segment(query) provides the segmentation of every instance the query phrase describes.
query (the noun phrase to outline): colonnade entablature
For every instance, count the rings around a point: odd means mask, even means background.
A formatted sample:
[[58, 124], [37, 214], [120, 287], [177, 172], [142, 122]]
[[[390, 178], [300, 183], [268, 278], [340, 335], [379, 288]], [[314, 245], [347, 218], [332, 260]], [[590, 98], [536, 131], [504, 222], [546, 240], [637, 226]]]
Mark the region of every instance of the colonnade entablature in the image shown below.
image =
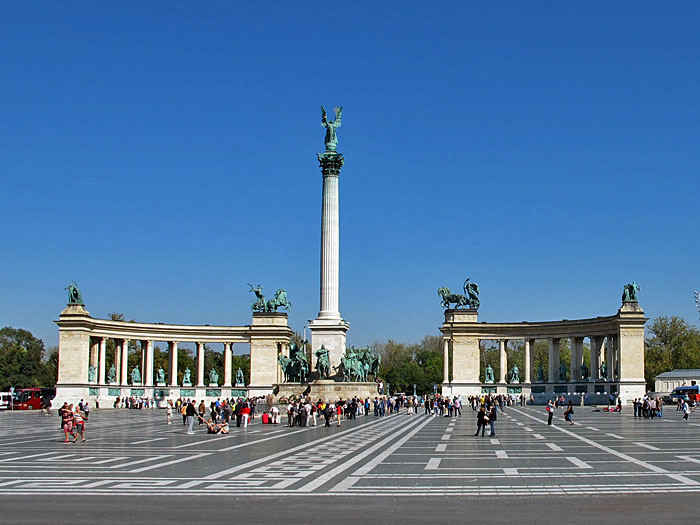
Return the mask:
[[[462, 394], [470, 395], [487, 393], [532, 394], [615, 394], [626, 400], [641, 396], [645, 391], [644, 368], [644, 327], [647, 320], [637, 302], [625, 302], [616, 315], [583, 319], [539, 322], [495, 323], [479, 322], [477, 309], [445, 309], [445, 320], [440, 329], [443, 341], [444, 363], [443, 394]], [[498, 365], [495, 371], [484, 358], [480, 342], [498, 342]], [[524, 370], [516, 366], [509, 368], [508, 344], [512, 341], [517, 342], [518, 351], [524, 353], [521, 360]], [[539, 341], [547, 341], [546, 368], [541, 358], [535, 369], [535, 344]], [[568, 366], [561, 360], [561, 348], [563, 340], [569, 341], [570, 362]]]
[[[82, 304], [69, 304], [56, 322], [59, 327], [59, 356], [56, 400], [73, 402], [77, 399], [104, 401], [125, 396], [149, 397], [161, 402], [169, 398], [188, 397], [198, 399], [270, 394], [279, 378], [277, 355], [287, 351], [293, 332], [288, 325], [287, 314], [282, 312], [254, 312], [251, 325], [237, 326], [186, 325], [132, 322], [93, 318]], [[234, 344], [250, 344], [250, 377], [247, 385], [231, 368]], [[223, 344], [223, 370], [211, 371], [209, 377], [204, 376], [204, 345]], [[185, 370], [181, 380], [178, 375], [178, 344], [193, 342], [196, 346], [195, 371]], [[155, 342], [166, 342], [168, 354], [167, 367], [154, 371]], [[128, 369], [129, 347], [134, 341], [140, 349], [140, 358], [132, 371]], [[114, 355], [107, 361], [107, 342], [110, 338], [114, 343]]]

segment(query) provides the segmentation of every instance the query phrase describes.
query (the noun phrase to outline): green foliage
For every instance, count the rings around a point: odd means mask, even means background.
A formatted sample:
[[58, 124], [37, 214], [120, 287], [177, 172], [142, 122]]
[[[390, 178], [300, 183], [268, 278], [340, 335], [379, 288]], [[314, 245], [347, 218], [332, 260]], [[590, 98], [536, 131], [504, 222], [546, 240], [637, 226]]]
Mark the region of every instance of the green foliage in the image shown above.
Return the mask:
[[374, 347], [380, 354], [382, 358], [382, 363], [379, 370], [379, 376], [383, 381], [391, 383], [391, 392], [403, 392], [407, 394], [413, 394], [413, 384], [417, 384], [416, 389], [418, 394], [433, 393], [433, 384], [441, 384], [443, 379], [443, 359], [440, 336], [426, 336], [420, 343], [408, 345], [391, 341], [385, 343], [375, 343]]
[[687, 369], [700, 368], [700, 333], [696, 327], [690, 325], [682, 319], [676, 316], [670, 317], [659, 317], [653, 320], [647, 327], [648, 335], [645, 346], [645, 378], [648, 389], [653, 390], [656, 376], [661, 373], [675, 369]]
[[6, 327], [0, 330], [0, 390], [6, 391], [11, 387], [19, 388], [34, 387], [54, 387], [57, 377], [57, 352], [53, 351], [45, 363], [42, 359], [45, 351], [43, 341], [34, 337], [31, 333], [25, 330]]

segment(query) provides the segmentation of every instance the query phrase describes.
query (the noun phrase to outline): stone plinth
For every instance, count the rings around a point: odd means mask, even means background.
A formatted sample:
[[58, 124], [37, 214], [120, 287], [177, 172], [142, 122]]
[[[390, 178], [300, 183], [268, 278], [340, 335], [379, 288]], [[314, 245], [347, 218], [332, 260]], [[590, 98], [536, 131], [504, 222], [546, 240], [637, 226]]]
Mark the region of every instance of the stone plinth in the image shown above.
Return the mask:
[[315, 352], [323, 346], [329, 350], [329, 360], [331, 368], [340, 366], [340, 359], [345, 355], [346, 349], [346, 336], [349, 326], [344, 320], [340, 319], [333, 320], [316, 318], [307, 325], [311, 333], [311, 343], [313, 360], [311, 368], [316, 370], [316, 361]]
[[362, 398], [373, 397], [379, 397], [377, 383], [371, 382], [338, 382], [331, 380], [317, 380], [309, 384], [291, 383], [286, 383], [276, 384], [275, 387], [279, 389], [276, 396], [278, 400], [281, 397], [287, 398], [292, 395], [299, 396], [307, 391], [313, 401], [320, 399], [331, 402], [340, 399], [348, 399], [356, 396]]

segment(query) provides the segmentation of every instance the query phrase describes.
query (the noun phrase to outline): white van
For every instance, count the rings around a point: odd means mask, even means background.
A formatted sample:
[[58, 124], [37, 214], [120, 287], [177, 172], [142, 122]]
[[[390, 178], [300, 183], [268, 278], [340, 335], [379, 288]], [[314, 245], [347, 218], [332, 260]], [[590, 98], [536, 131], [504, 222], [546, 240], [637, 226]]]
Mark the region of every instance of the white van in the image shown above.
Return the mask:
[[9, 392], [0, 392], [0, 410], [6, 410], [10, 408], [11, 398], [12, 400], [12, 394]]

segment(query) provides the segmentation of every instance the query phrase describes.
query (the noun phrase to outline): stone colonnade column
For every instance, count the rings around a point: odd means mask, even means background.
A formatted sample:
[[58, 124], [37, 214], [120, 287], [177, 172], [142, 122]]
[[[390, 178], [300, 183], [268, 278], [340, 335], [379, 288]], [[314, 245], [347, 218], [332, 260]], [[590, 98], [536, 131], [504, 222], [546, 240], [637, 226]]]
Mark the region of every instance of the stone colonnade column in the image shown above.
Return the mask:
[[320, 292], [320, 307], [319, 318], [340, 319], [339, 306], [339, 193], [338, 189], [339, 173], [344, 161], [342, 154], [331, 153], [318, 156], [322, 168], [323, 180], [322, 211], [322, 229]]
[[550, 338], [549, 341], [548, 368], [548, 378], [550, 383], [555, 382], [558, 378], [558, 372], [560, 356], [559, 354], [560, 350], [560, 339], [556, 338]]
[[90, 337], [90, 349], [89, 366], [93, 366], [96, 372], [92, 383], [97, 383], [99, 379], [98, 377], [99, 357], [99, 338]]
[[197, 343], [197, 387], [205, 387], [204, 380], [204, 343], [198, 342]]
[[232, 377], [232, 372], [231, 368], [232, 362], [232, 343], [224, 343], [224, 368], [223, 387], [231, 387]]
[[614, 336], [607, 336], [606, 345], [606, 362], [607, 368], [605, 381], [613, 381], [614, 355]]
[[443, 357], [444, 361], [443, 366], [443, 383], [449, 383], [449, 338], [443, 338]]
[[154, 372], [154, 345], [152, 340], [145, 341], [145, 347], [144, 354], [145, 358], [144, 371], [144, 378], [143, 384], [146, 386], [153, 386]]
[[502, 383], [506, 383], [507, 369], [507, 354], [506, 350], [507, 340], [499, 340], [499, 378], [498, 382]]
[[171, 387], [178, 387], [178, 341], [173, 341], [169, 343], [169, 382]]
[[100, 338], [99, 347], [99, 357], [98, 361], [99, 363], [98, 384], [105, 384], [105, 376], [106, 354], [106, 345], [107, 339], [103, 337], [104, 338]]
[[[121, 355], [121, 370], [120, 385], [128, 385], [128, 356], [129, 340], [124, 338], [121, 342], [121, 349], [120, 347]], [[117, 350], [116, 345], [115, 347], [115, 353]]]
[[570, 337], [571, 349], [571, 381], [581, 381], [581, 367], [583, 363], [583, 337]]
[[525, 338], [524, 345], [524, 364], [525, 368], [524, 373], [524, 383], [531, 383], [532, 354], [534, 349], [531, 349], [530, 340]]
[[115, 383], [119, 384], [121, 383], [120, 379], [121, 369], [121, 352], [116, 340], [115, 339], [114, 353], [114, 357], [115, 379]]
[[598, 336], [589, 336], [590, 343], [591, 369], [591, 378], [594, 382], [600, 378], [600, 349], [602, 338]]

